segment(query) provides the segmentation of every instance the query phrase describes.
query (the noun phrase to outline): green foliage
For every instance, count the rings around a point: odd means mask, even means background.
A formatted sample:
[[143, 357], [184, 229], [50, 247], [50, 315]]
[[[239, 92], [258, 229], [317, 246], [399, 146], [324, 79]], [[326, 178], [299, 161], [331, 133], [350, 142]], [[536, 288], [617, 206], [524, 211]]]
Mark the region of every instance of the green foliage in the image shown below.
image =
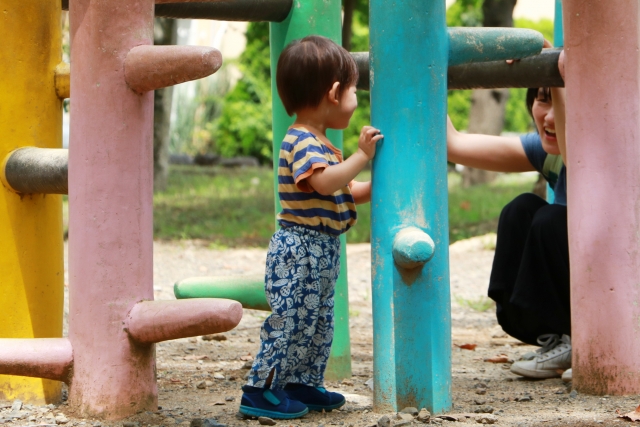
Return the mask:
[[[525, 133], [533, 130], [532, 120], [527, 111], [525, 103], [526, 89], [518, 89], [512, 88], [510, 92], [510, 96], [505, 107], [505, 117], [504, 132]], [[447, 9], [447, 26], [482, 26], [482, 0], [458, 0]], [[448, 113], [455, 127], [460, 130], [466, 129], [468, 125], [468, 120], [471, 102], [471, 91], [465, 90], [453, 90], [448, 92]], [[540, 32], [548, 41], [553, 42], [553, 22], [548, 19], [543, 19], [537, 22], [526, 19], [514, 19], [514, 26], [518, 28], [529, 28]]]
[[462, 26], [467, 27], [475, 27], [482, 26], [483, 17], [482, 6], [483, 0], [457, 0], [447, 9], [446, 16], [447, 27], [458, 27]]
[[242, 76], [235, 86], [224, 98], [223, 107], [219, 118], [213, 127], [216, 144], [215, 150], [223, 156], [228, 157], [244, 155], [257, 157], [262, 163], [271, 164], [272, 160], [272, 130], [269, 34], [268, 23], [263, 22], [249, 24], [246, 35], [247, 39], [247, 45], [245, 51], [240, 56], [238, 65]]
[[212, 121], [220, 115], [222, 107], [222, 97], [228, 88], [226, 69], [217, 72], [216, 79], [212, 76], [196, 82], [196, 97], [192, 99], [185, 96], [175, 96], [174, 101], [177, 105], [177, 117], [171, 129], [170, 142], [170, 151], [175, 152], [180, 152], [192, 155], [214, 151], [213, 126]]

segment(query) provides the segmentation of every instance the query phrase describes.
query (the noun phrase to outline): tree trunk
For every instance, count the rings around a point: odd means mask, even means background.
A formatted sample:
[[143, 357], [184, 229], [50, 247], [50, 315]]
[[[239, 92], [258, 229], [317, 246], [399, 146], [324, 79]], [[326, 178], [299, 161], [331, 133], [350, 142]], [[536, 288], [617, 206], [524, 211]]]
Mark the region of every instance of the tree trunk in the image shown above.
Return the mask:
[[[480, 89], [472, 92], [468, 132], [495, 135], [500, 135], [504, 126], [505, 109], [509, 94], [508, 89]], [[483, 0], [483, 27], [513, 27], [513, 10], [517, 0]], [[490, 182], [496, 177], [496, 173], [472, 168], [464, 168], [462, 176], [462, 185], [466, 187], [473, 185]]]
[[342, 45], [347, 51], [351, 51], [352, 26], [353, 20], [353, 14], [356, 2], [356, 0], [343, 0], [343, 14], [342, 41]]
[[[167, 88], [156, 90], [154, 94], [154, 191], [163, 191], [167, 186], [169, 167], [170, 116], [171, 111], [173, 86]], [[173, 19], [161, 18], [155, 18], [154, 23], [154, 45], [171, 45], [176, 44], [177, 38], [177, 21]]]

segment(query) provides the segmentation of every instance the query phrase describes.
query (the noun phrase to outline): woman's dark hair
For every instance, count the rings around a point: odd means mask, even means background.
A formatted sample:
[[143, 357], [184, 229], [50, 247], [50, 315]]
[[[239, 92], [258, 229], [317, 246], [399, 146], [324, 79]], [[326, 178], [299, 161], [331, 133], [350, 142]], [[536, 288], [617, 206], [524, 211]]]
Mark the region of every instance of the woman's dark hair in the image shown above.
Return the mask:
[[329, 39], [321, 36], [308, 36], [302, 39], [291, 42], [282, 52], [278, 61], [276, 75], [276, 81], [278, 93], [289, 116], [304, 108], [318, 106], [325, 95], [336, 81], [340, 83], [338, 96], [342, 95], [343, 91], [357, 83], [358, 79], [358, 70], [355, 61], [346, 50]]
[[546, 87], [541, 88], [528, 88], [526, 95], [526, 103], [527, 109], [533, 120], [532, 108], [535, 100], [539, 98], [543, 101], [547, 102], [551, 99], [551, 95], [550, 88]]

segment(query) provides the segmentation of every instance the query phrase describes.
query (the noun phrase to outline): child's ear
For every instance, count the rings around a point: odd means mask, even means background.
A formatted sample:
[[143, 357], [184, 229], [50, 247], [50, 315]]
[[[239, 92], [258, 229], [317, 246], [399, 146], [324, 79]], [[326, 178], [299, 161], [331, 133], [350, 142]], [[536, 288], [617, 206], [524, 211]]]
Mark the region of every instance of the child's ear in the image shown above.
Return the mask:
[[336, 81], [337, 82], [334, 82], [330, 90], [328, 91], [327, 96], [329, 102], [333, 104], [338, 105], [340, 101], [339, 99], [339, 95], [340, 83]]

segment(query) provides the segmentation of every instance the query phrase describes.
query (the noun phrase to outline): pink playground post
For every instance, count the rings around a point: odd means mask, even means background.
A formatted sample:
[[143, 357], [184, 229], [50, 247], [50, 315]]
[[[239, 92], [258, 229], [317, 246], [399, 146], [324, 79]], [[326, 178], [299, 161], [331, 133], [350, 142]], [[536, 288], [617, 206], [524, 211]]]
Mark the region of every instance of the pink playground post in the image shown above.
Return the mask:
[[218, 70], [222, 61], [220, 53], [213, 48], [191, 47], [153, 47], [154, 0], [75, 0], [70, 4], [72, 113], [69, 156], [69, 210], [70, 222], [69, 245], [69, 338], [0, 339], [0, 374], [25, 375], [64, 381], [70, 385], [69, 402], [82, 414], [114, 419], [157, 408], [157, 387], [155, 377], [155, 343], [166, 340], [231, 330], [243, 317], [240, 303], [228, 300], [200, 299], [177, 301], [153, 301], [152, 265], [153, 261], [152, 162], [153, 90], [211, 74]]
[[566, 66], [569, 234], [571, 267], [573, 382], [578, 391], [593, 394], [640, 394], [640, 99], [639, 26], [640, 6], [639, 2], [620, 0], [599, 1], [591, 0], [564, 0]]

